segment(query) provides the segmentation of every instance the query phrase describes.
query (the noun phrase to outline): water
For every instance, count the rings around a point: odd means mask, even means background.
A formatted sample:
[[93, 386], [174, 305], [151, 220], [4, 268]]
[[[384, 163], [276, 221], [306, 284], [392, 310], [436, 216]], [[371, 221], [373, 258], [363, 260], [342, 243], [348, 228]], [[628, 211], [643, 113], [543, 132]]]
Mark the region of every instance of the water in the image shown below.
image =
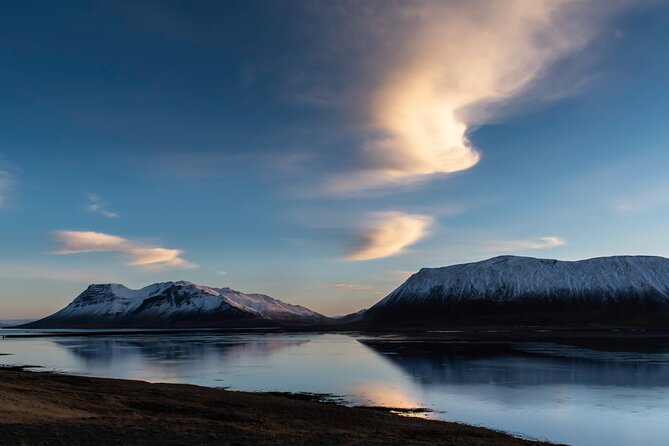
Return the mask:
[[186, 383], [243, 390], [327, 393], [342, 396], [352, 404], [380, 405], [394, 407], [426, 407], [433, 410], [428, 417], [476, 424], [530, 437], [577, 445], [667, 445], [669, 429], [669, 348], [649, 351], [604, 351], [572, 346], [543, 343], [447, 343], [396, 336], [372, 336], [360, 334], [212, 333], [182, 333], [176, 334], [82, 336], [70, 337], [12, 338], [0, 340], [0, 352], [12, 355], [0, 357], [0, 363], [37, 365], [67, 373], [151, 381]]

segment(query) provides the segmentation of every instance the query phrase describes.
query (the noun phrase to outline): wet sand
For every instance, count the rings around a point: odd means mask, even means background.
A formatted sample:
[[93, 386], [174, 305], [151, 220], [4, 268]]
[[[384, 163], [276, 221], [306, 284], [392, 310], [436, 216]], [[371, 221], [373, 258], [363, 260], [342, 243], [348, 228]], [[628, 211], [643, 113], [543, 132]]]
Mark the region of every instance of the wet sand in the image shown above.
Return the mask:
[[162, 446], [177, 445], [454, 445], [462, 446], [503, 445], [545, 445], [549, 444], [515, 438], [492, 430], [460, 424], [400, 416], [372, 408], [352, 408], [336, 404], [311, 401], [309, 397], [261, 393], [240, 392], [181, 384], [153, 384], [137, 381], [83, 377], [0, 368], [0, 445], [139, 445], [158, 444]]

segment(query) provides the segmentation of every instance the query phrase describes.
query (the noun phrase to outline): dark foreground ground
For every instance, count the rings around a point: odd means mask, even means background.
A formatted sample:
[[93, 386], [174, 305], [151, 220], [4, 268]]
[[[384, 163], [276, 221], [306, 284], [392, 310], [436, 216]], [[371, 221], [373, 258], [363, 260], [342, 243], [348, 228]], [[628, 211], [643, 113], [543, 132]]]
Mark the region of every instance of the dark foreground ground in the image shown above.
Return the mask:
[[80, 377], [49, 373], [37, 373], [13, 369], [0, 369], [0, 445], [11, 445], [207, 445], [456, 445], [460, 446], [487, 445], [544, 445], [548, 444], [514, 438], [496, 431], [459, 424], [404, 417], [369, 408], [354, 408], [273, 394], [238, 392], [180, 384], [151, 384], [147, 382]]

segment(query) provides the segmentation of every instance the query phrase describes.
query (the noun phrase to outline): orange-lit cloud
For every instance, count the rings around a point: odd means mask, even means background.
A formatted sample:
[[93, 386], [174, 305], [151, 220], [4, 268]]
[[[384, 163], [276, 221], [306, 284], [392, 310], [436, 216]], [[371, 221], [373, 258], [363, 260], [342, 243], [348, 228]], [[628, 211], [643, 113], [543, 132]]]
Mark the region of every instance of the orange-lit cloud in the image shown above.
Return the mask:
[[500, 241], [492, 243], [488, 246], [487, 251], [494, 252], [503, 252], [529, 250], [546, 249], [558, 247], [563, 245], [567, 242], [560, 237], [552, 236], [546, 236], [528, 240], [512, 240]]
[[140, 242], [113, 235], [90, 231], [56, 231], [53, 235], [56, 240], [62, 243], [62, 247], [52, 253], [61, 255], [91, 252], [118, 252], [124, 254], [128, 259], [128, 264], [135, 266], [166, 266], [188, 268], [194, 268], [199, 266], [189, 262], [180, 257], [182, 251], [177, 249], [171, 249], [147, 245]]
[[[402, 3], [402, 16], [411, 23], [407, 39], [395, 42], [393, 55], [386, 56], [387, 62], [371, 95], [369, 110], [370, 125], [378, 135], [368, 141], [364, 149], [368, 163], [358, 171], [331, 179], [327, 186], [332, 193], [351, 193], [362, 190], [419, 182], [439, 174], [447, 174], [469, 169], [481, 159], [480, 153], [469, 140], [468, 133], [475, 126], [494, 121], [500, 112], [493, 107], [518, 99], [545, 76], [555, 62], [585, 47], [599, 28], [598, 24], [611, 8], [604, 4], [596, 14], [592, 13], [593, 6], [581, 1], [505, 0], [427, 1]], [[560, 95], [553, 86], [550, 96]]]
[[371, 214], [370, 221], [358, 232], [354, 249], [343, 258], [347, 260], [355, 261], [375, 259], [392, 256], [402, 253], [405, 249], [428, 235], [433, 219], [429, 216], [396, 212], [380, 212]]

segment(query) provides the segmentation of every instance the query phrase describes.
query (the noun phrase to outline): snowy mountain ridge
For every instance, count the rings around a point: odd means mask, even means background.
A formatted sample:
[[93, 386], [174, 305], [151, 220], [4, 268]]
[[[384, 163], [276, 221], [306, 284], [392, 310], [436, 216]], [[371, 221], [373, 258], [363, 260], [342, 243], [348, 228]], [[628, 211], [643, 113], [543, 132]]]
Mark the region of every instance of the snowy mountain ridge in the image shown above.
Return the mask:
[[262, 294], [247, 294], [228, 288], [216, 288], [199, 285], [185, 281], [156, 283], [134, 291], [120, 284], [92, 284], [63, 309], [45, 318], [27, 325], [26, 328], [77, 327], [156, 326], [217, 326], [235, 321], [284, 322], [313, 322], [325, 317], [301, 306], [289, 304]]
[[660, 257], [630, 256], [605, 257], [576, 261], [563, 261], [512, 256], [501, 256], [484, 261], [437, 268], [424, 268], [409, 278], [406, 282], [376, 305], [381, 305], [399, 299], [425, 300], [434, 298], [432, 291], [437, 287], [444, 289], [440, 297], [445, 300], [474, 299], [483, 298], [499, 301], [529, 298], [572, 299], [582, 295], [596, 293], [603, 300], [611, 299], [616, 296], [651, 293], [656, 299], [669, 300], [669, 259]]
[[669, 309], [669, 258], [645, 256], [623, 256], [603, 257], [577, 261], [563, 261], [513, 256], [501, 256], [482, 261], [437, 268], [423, 268], [369, 310], [364, 317], [368, 321], [383, 319], [401, 319], [400, 314], [420, 319], [457, 317], [461, 319], [478, 316], [485, 312], [493, 316], [509, 316], [530, 311], [548, 313], [555, 311], [571, 312], [580, 316], [588, 312], [595, 314], [614, 309], [619, 313], [643, 311], [649, 312], [653, 309]]

